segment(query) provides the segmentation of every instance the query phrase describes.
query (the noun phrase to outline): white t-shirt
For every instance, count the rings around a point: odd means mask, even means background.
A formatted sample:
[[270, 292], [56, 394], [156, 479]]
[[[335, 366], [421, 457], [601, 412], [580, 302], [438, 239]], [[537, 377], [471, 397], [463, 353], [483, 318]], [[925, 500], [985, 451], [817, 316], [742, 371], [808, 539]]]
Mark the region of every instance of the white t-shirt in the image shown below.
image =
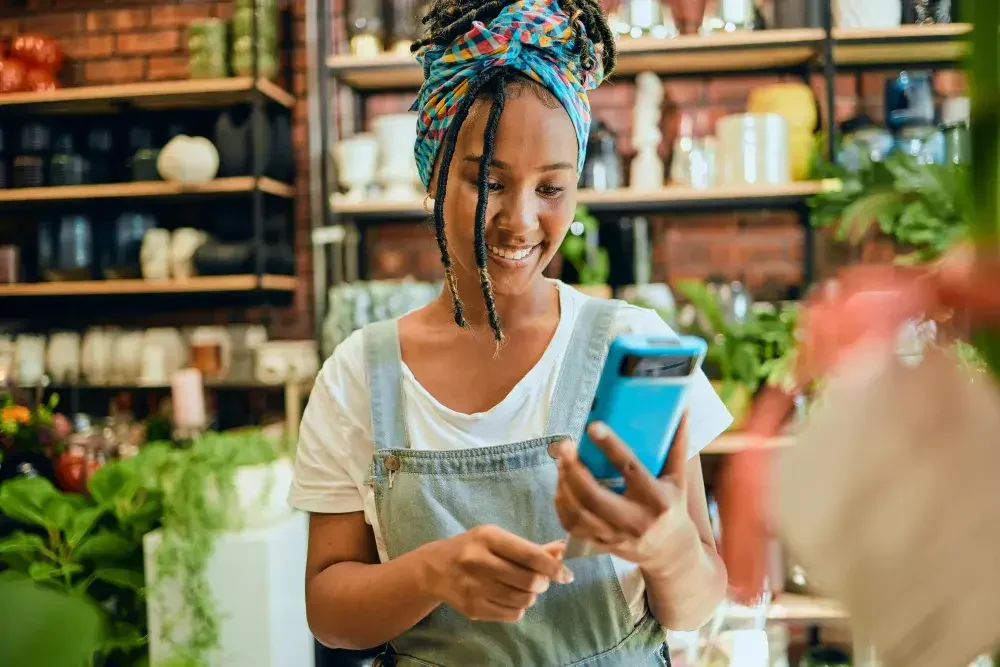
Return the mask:
[[[373, 490], [365, 483], [374, 451], [362, 332], [358, 330], [341, 343], [322, 367], [303, 415], [289, 503], [299, 510], [316, 513], [347, 513], [363, 511], [374, 532], [381, 562], [388, 560], [378, 521]], [[492, 446], [532, 439], [543, 435], [558, 374], [580, 309], [590, 297], [558, 281], [561, 315], [554, 337], [538, 362], [498, 405], [483, 413], [465, 414], [448, 409], [427, 392], [404, 364], [402, 373], [407, 432], [413, 449], [456, 450]], [[733, 419], [703, 373], [699, 372], [689, 395], [689, 456], [694, 456], [728, 428]], [[630, 333], [676, 336], [655, 311], [624, 304], [618, 311], [612, 325], [612, 336]], [[616, 558], [613, 563], [636, 623], [644, 616], [646, 609], [644, 581], [636, 565]]]

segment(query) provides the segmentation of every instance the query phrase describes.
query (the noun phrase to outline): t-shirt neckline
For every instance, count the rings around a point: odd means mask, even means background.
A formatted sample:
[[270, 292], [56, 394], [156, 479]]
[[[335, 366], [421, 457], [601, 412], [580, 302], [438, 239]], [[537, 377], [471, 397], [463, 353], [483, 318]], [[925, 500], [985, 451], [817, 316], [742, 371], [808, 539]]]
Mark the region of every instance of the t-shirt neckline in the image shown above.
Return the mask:
[[534, 365], [515, 385], [506, 396], [488, 410], [474, 413], [465, 413], [454, 410], [444, 405], [420, 383], [405, 362], [400, 361], [404, 380], [410, 383], [416, 392], [422, 396], [437, 410], [450, 419], [473, 421], [487, 419], [504, 410], [506, 406], [516, 401], [532, 388], [533, 383], [539, 380], [539, 376], [555, 363], [555, 358], [566, 348], [575, 318], [569, 315], [571, 310], [569, 301], [568, 286], [557, 280], [552, 280], [558, 290], [560, 310], [560, 317], [555, 331], [544, 352]]

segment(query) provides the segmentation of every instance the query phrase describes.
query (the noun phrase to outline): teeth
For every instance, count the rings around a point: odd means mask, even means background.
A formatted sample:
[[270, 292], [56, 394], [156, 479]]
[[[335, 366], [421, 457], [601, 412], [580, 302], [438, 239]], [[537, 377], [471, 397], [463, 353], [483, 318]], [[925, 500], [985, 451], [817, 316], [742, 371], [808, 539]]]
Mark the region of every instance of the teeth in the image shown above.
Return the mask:
[[525, 258], [533, 251], [534, 247], [528, 248], [513, 249], [497, 247], [499, 246], [487, 245], [489, 251], [496, 256], [511, 260], [519, 260]]

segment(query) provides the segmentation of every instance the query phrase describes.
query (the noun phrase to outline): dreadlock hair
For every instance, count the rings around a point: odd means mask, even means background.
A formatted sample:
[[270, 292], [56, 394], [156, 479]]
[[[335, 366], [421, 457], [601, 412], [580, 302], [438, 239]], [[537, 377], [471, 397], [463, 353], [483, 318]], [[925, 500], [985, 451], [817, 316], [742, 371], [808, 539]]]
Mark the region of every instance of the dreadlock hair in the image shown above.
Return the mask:
[[[478, 198], [475, 215], [474, 241], [476, 262], [490, 327], [498, 344], [504, 343], [504, 333], [496, 309], [492, 284], [486, 265], [485, 223], [489, 192], [489, 172], [495, 148], [495, 136], [507, 97], [513, 86], [527, 85], [547, 97], [548, 91], [519, 72], [501, 67], [485, 71], [470, 83], [470, 91], [460, 102], [443, 144], [438, 169], [433, 215], [435, 232], [448, 287], [452, 297], [455, 323], [461, 328], [468, 327], [457, 285], [453, 262], [449, 253], [444, 222], [444, 205], [450, 167], [456, 148], [458, 135], [475, 102], [484, 98], [493, 100], [484, 132], [484, 143], [477, 179]], [[469, 30], [473, 21], [490, 22], [515, 0], [436, 0], [424, 18], [426, 35], [412, 45], [413, 53], [428, 45], [447, 45]], [[605, 77], [613, 72], [617, 59], [614, 35], [602, 11], [598, 0], [561, 0], [562, 8], [569, 13], [576, 28], [576, 38], [572, 52], [580, 59], [580, 66], [587, 71], [595, 68], [594, 54], [601, 58]]]

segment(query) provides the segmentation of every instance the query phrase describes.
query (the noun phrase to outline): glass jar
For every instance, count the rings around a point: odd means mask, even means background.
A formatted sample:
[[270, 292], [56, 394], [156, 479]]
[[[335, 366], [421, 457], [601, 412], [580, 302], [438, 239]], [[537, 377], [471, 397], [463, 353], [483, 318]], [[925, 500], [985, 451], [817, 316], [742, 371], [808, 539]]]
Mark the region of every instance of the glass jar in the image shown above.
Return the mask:
[[348, 11], [348, 32], [350, 39], [350, 45], [352, 54], [358, 57], [374, 57], [384, 50], [385, 31], [385, 23], [382, 4], [379, 0], [350, 0]]

